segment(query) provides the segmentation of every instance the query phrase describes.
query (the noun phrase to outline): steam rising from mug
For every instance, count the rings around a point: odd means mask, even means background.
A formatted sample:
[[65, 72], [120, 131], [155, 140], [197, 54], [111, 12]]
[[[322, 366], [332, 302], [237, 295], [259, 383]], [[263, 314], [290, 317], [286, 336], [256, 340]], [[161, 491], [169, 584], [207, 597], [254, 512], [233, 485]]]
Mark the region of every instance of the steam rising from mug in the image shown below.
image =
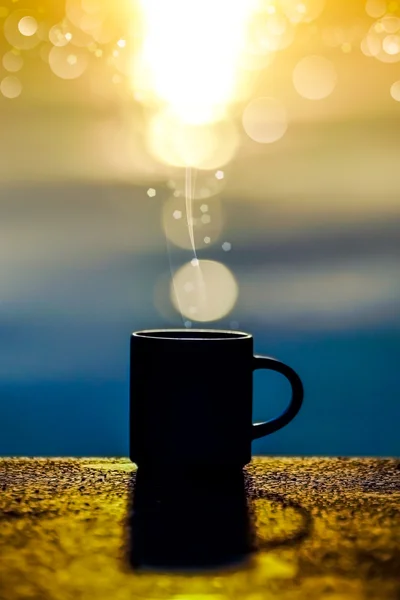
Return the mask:
[[[243, 98], [243, 90], [249, 91], [242, 67], [242, 57], [248, 37], [250, 24], [259, 3], [255, 0], [204, 0], [193, 2], [174, 0], [163, 2], [156, 0], [137, 0], [135, 30], [136, 48], [133, 54], [132, 81], [135, 96], [145, 107], [148, 119], [147, 134], [148, 151], [162, 164], [185, 169], [185, 218], [193, 259], [175, 274], [170, 260], [172, 286], [171, 293], [173, 304], [183, 317], [202, 322], [218, 320], [231, 310], [237, 298], [237, 286], [234, 278], [226, 267], [214, 261], [198, 261], [194, 230], [193, 203], [196, 185], [196, 170], [217, 169], [227, 164], [234, 156], [239, 145], [238, 128], [229, 117], [228, 111], [232, 104]], [[216, 269], [226, 284], [224, 288], [215, 289], [215, 277]], [[210, 239], [207, 233], [202, 238]]]

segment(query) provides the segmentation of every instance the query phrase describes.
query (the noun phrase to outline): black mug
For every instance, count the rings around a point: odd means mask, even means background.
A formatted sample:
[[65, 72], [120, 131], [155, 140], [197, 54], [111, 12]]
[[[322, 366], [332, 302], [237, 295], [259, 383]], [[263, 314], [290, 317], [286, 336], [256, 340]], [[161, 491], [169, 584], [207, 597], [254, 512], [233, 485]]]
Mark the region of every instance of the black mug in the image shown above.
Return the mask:
[[[253, 339], [250, 334], [234, 331], [175, 329], [171, 330], [147, 330], [133, 333], [131, 337], [130, 380], [130, 459], [140, 467], [157, 470], [192, 467], [204, 468], [213, 467], [241, 468], [251, 460], [251, 441], [283, 428], [297, 415], [303, 400], [303, 387], [299, 377], [292, 368], [273, 358], [253, 355]], [[292, 389], [291, 401], [286, 410], [276, 418], [263, 423], [252, 424], [252, 373], [258, 369], [274, 370], [282, 374], [290, 381]]]

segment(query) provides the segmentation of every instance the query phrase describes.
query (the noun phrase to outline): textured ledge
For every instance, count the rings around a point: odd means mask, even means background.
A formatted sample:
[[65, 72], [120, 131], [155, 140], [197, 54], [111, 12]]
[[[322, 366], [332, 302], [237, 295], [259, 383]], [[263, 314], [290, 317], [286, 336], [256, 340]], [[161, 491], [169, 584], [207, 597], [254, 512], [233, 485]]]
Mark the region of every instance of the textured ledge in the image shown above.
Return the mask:
[[256, 458], [246, 470], [248, 503], [254, 516], [258, 550], [248, 562], [239, 567], [198, 574], [134, 572], [125, 561], [127, 505], [134, 488], [135, 467], [125, 459], [0, 459], [0, 600], [65, 600], [123, 600], [213, 600], [316, 599], [337, 600], [356, 599], [397, 600], [400, 596], [400, 461], [388, 459], [338, 459]]

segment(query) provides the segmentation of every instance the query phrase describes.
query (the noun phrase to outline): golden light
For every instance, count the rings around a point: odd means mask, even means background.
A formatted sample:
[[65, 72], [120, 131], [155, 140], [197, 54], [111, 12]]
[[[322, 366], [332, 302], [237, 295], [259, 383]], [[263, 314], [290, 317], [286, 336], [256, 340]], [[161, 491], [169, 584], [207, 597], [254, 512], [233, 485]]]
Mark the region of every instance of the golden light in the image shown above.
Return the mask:
[[12, 51], [10, 51], [3, 55], [2, 62], [3, 66], [7, 71], [12, 72], [18, 72], [23, 66], [24, 62], [22, 56]]
[[398, 82], [393, 83], [390, 90], [391, 95], [394, 100], [400, 102], [400, 81], [396, 81]]
[[293, 25], [284, 15], [278, 14], [268, 15], [259, 31], [260, 43], [265, 51], [273, 52], [285, 49], [291, 45], [294, 40], [295, 30]]
[[[241, 67], [248, 70], [260, 70], [269, 67], [273, 60], [276, 52], [288, 47], [294, 41], [294, 27], [282, 11], [278, 6], [268, 5], [261, 4], [253, 14], [248, 26], [247, 31], [246, 43], [239, 57]], [[249, 82], [247, 82], [247, 91], [249, 91]]]
[[[221, 193], [225, 186], [225, 176], [224, 171], [219, 170], [214, 173], [209, 171], [198, 171], [195, 176], [194, 183], [191, 190], [191, 197], [195, 200], [204, 200]], [[167, 183], [169, 189], [173, 191], [173, 195], [177, 198], [186, 196], [186, 178], [183, 172], [177, 172]]]
[[21, 34], [28, 37], [32, 36], [37, 32], [38, 28], [38, 24], [35, 18], [31, 16], [26, 16], [22, 18], [21, 19], [18, 24], [18, 29]]
[[4, 35], [9, 44], [15, 48], [22, 50], [28, 50], [33, 48], [40, 43], [40, 39], [37, 35], [38, 21], [32, 13], [32, 11], [25, 10], [16, 10], [9, 15], [4, 23], [3, 29]]
[[325, 4], [325, 0], [281, 0], [281, 4], [285, 13], [292, 23], [310, 22], [318, 18], [323, 11]]
[[259, 143], [272, 143], [277, 141], [282, 138], [286, 131], [288, 126], [287, 112], [283, 105], [276, 99], [267, 97], [261, 97], [249, 103], [244, 112], [242, 119], [244, 130], [251, 139]]
[[372, 55], [370, 50], [368, 41], [367, 37], [364, 37], [361, 42], [360, 47], [361, 50], [364, 55], [368, 57], [372, 57], [374, 55]]
[[234, 308], [238, 295], [238, 288], [235, 278], [229, 269], [219, 262], [206, 260], [192, 261], [179, 269], [174, 276], [170, 289], [171, 299], [174, 306], [181, 314], [191, 320], [201, 322], [208, 322], [220, 319], [227, 315]]
[[[246, 49], [243, 53], [240, 58], [240, 67], [250, 72], [255, 71], [260, 71], [268, 68], [273, 63], [274, 57], [274, 52], [268, 51], [265, 47], [261, 48], [259, 44], [249, 44]], [[251, 84], [251, 80], [249, 83]]]
[[333, 91], [337, 82], [337, 76], [334, 64], [326, 58], [322, 56], [311, 55], [304, 58], [297, 64], [293, 72], [293, 83], [295, 88], [299, 95], [307, 99], [314, 100], [320, 100], [329, 96]]
[[229, 104], [235, 100], [240, 85], [239, 78], [240, 55], [245, 45], [248, 24], [257, 2], [253, 0], [200, 0], [196, 2], [184, 0], [170, 0], [164, 3], [157, 0], [138, 0], [139, 20], [142, 24], [141, 44], [134, 56], [132, 68], [132, 83], [135, 90], [150, 105], [167, 106], [175, 118], [190, 124], [200, 124], [214, 122], [224, 118]]
[[391, 35], [387, 35], [384, 39], [382, 43], [382, 47], [384, 51], [385, 52], [390, 55], [394, 55], [399, 54], [400, 50], [400, 36], [392, 34]]
[[400, 18], [393, 16], [385, 16], [374, 24], [369, 30], [365, 38], [367, 48], [369, 55], [374, 57], [384, 63], [394, 63], [400, 61]]
[[67, 45], [71, 39], [72, 34], [61, 25], [54, 25], [49, 32], [49, 39], [51, 43], [55, 46], [61, 47]]
[[399, 31], [400, 27], [400, 18], [397, 17], [393, 15], [387, 15], [382, 18], [380, 22], [382, 26], [384, 31], [387, 33], [395, 33]]
[[66, 15], [69, 20], [75, 27], [77, 32], [81, 31], [100, 44], [106, 44], [112, 41], [116, 33], [114, 20], [115, 12], [115, 6], [108, 0], [66, 0]]
[[366, 12], [370, 17], [375, 18], [379, 18], [385, 14], [387, 6], [385, 0], [367, 0], [365, 8]]
[[225, 165], [232, 159], [239, 145], [239, 136], [233, 121], [223, 121], [198, 125], [183, 122], [172, 113], [167, 111], [160, 111], [153, 116], [149, 122], [147, 142], [149, 151], [159, 162], [178, 167], [194, 167], [207, 170], [216, 169]]
[[200, 200], [192, 201], [191, 208], [190, 223], [188, 223], [188, 218], [186, 210], [186, 201], [184, 197], [179, 197], [171, 196], [164, 204], [162, 214], [163, 229], [168, 240], [180, 248], [191, 249], [192, 247], [191, 232], [193, 234], [195, 246], [198, 250], [217, 241], [221, 233], [223, 224], [223, 219], [221, 203], [218, 198], [213, 198], [208, 201]]
[[49, 65], [54, 74], [63, 79], [75, 79], [81, 76], [87, 68], [88, 60], [86, 53], [71, 47], [67, 46], [62, 47], [54, 46], [49, 53]]
[[22, 90], [22, 85], [20, 81], [17, 77], [13, 76], [7, 76], [1, 81], [0, 86], [0, 90], [4, 97], [11, 99], [17, 98], [21, 94]]

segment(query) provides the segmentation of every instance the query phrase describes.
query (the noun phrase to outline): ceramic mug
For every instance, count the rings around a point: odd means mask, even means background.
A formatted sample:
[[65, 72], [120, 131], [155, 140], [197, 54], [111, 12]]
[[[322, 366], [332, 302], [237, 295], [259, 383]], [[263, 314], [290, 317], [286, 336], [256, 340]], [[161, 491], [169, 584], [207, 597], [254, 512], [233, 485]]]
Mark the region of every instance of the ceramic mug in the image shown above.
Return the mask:
[[[150, 330], [136, 332], [131, 335], [130, 381], [130, 459], [140, 467], [144, 466], [154, 470], [162, 470], [171, 467], [214, 467], [241, 468], [251, 460], [251, 441], [277, 431], [288, 424], [297, 414], [301, 407], [303, 399], [303, 388], [300, 378], [292, 368], [273, 358], [253, 355], [253, 336], [244, 332], [194, 329]], [[252, 424], [253, 389], [253, 371], [259, 369], [273, 370], [283, 374], [291, 383], [292, 393], [289, 405], [281, 415], [269, 421]]]

